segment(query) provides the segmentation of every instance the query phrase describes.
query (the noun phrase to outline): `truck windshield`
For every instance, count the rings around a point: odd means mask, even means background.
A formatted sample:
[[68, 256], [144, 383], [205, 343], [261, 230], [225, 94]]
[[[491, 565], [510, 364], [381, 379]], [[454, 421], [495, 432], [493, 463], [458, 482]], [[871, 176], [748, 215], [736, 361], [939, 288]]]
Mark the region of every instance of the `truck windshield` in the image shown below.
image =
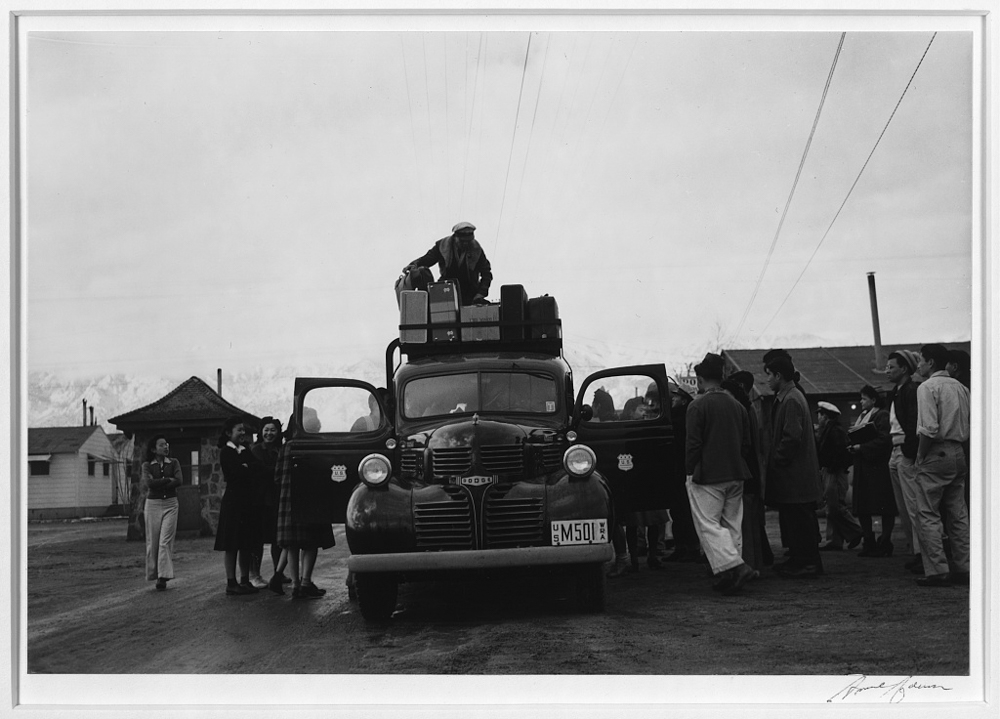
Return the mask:
[[414, 380], [405, 385], [402, 404], [404, 417], [413, 418], [465, 413], [517, 413], [550, 414], [555, 412], [557, 407], [556, 381], [548, 375], [524, 372], [483, 372], [427, 377]]

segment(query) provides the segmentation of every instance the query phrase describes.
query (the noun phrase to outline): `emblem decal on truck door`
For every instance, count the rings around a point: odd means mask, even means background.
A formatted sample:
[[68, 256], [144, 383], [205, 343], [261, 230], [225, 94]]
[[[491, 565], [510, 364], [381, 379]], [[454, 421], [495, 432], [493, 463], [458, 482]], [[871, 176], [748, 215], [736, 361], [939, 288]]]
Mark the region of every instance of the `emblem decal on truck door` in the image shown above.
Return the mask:
[[618, 457], [618, 468], [622, 471], [628, 471], [634, 468], [632, 456], [631, 454], [619, 454]]
[[347, 473], [346, 466], [342, 465], [333, 465], [331, 468], [331, 479], [335, 482], [344, 482], [347, 478]]

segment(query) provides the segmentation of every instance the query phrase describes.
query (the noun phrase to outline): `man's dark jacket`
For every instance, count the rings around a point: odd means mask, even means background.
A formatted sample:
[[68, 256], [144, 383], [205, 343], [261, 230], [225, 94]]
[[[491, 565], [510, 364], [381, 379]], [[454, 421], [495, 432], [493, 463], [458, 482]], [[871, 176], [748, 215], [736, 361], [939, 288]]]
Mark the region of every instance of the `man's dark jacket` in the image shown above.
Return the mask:
[[911, 377], [904, 384], [895, 386], [890, 396], [890, 404], [893, 406], [896, 418], [904, 432], [904, 442], [902, 446], [902, 452], [905, 457], [912, 459], [916, 457], [919, 440], [916, 432], [918, 415], [917, 398], [917, 384]]
[[824, 468], [834, 472], [846, 471], [853, 463], [853, 458], [848, 454], [847, 449], [848, 440], [846, 431], [838, 421], [830, 419], [821, 431], [817, 440], [817, 455], [820, 468]]
[[440, 268], [440, 280], [455, 279], [458, 283], [462, 306], [471, 305], [476, 295], [486, 298], [492, 281], [491, 265], [478, 241], [471, 239], [463, 261], [459, 261], [458, 238], [454, 234], [437, 241], [427, 253], [411, 262], [411, 266], [431, 267], [437, 263]]

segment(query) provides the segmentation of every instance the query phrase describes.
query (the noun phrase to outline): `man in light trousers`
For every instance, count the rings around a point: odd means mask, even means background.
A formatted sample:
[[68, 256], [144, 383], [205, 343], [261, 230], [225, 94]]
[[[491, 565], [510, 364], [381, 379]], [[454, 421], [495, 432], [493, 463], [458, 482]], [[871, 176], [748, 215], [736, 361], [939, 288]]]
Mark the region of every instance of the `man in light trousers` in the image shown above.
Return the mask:
[[[923, 567], [918, 533], [916, 471], [914, 463], [918, 447], [917, 424], [918, 403], [917, 396], [917, 384], [913, 377], [920, 360], [919, 354], [911, 350], [902, 349], [889, 354], [886, 367], [886, 377], [896, 385], [889, 397], [890, 419], [890, 431], [893, 449], [889, 462], [890, 476], [901, 527], [907, 543], [912, 546], [913, 558], [904, 566], [915, 573], [923, 573]], [[904, 553], [911, 550], [905, 545], [901, 548]]]
[[[917, 585], [924, 587], [940, 587], [969, 583], [970, 549], [968, 514], [964, 494], [970, 473], [962, 444], [970, 438], [970, 403], [969, 390], [957, 380], [949, 376], [945, 368], [949, 351], [938, 343], [921, 346], [919, 372], [928, 378], [917, 389], [918, 409], [917, 431], [919, 442], [915, 464], [916, 472], [918, 530], [925, 576], [916, 578]], [[943, 546], [943, 519], [946, 523], [952, 551], [951, 566]]]
[[700, 364], [695, 366], [699, 394], [688, 408], [686, 418], [687, 427], [685, 461], [687, 478], [686, 485], [694, 522], [703, 548], [716, 579], [713, 589], [727, 595], [736, 593], [757, 573], [742, 560], [742, 541], [743, 483], [752, 477], [747, 461], [751, 451], [749, 418], [746, 411], [735, 398], [722, 388], [724, 361], [719, 355], [708, 353]]

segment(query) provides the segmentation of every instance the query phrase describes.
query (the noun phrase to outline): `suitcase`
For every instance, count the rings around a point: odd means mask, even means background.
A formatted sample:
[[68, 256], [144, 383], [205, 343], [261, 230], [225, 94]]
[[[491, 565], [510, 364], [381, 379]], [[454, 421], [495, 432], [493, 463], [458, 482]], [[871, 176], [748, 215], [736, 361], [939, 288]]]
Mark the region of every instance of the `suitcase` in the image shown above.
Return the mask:
[[[502, 322], [512, 322], [523, 323], [526, 319], [526, 311], [527, 295], [522, 285], [502, 285], [500, 292], [501, 299], [500, 306], [500, 318]], [[525, 339], [525, 328], [522, 326], [500, 327], [501, 338], [503, 341], [520, 340]]]
[[456, 329], [452, 328], [432, 328], [431, 333], [431, 342], [449, 342], [456, 341], [457, 337]]
[[[418, 290], [405, 290], [400, 293], [401, 304], [400, 309], [400, 324], [428, 324], [428, 292]], [[408, 330], [400, 330], [400, 343], [426, 343], [428, 340], [427, 329], [410, 329]]]
[[[427, 289], [428, 293], [429, 309], [433, 324], [435, 315], [438, 317], [437, 321], [454, 322], [458, 320], [459, 302], [459, 295], [456, 280], [447, 280], [429, 284]], [[441, 319], [447, 315], [450, 319]]]
[[[498, 322], [500, 317], [500, 305], [495, 304], [477, 305], [463, 306], [460, 311], [462, 323], [477, 322]], [[500, 329], [498, 325], [480, 327], [461, 327], [461, 341], [498, 341], [500, 337]]]
[[529, 299], [526, 304], [526, 310], [527, 320], [532, 323], [539, 322], [546, 322], [539, 325], [533, 324], [529, 326], [529, 335], [531, 339], [548, 339], [561, 337], [561, 328], [557, 320], [559, 319], [558, 308], [555, 298], [548, 295]]

